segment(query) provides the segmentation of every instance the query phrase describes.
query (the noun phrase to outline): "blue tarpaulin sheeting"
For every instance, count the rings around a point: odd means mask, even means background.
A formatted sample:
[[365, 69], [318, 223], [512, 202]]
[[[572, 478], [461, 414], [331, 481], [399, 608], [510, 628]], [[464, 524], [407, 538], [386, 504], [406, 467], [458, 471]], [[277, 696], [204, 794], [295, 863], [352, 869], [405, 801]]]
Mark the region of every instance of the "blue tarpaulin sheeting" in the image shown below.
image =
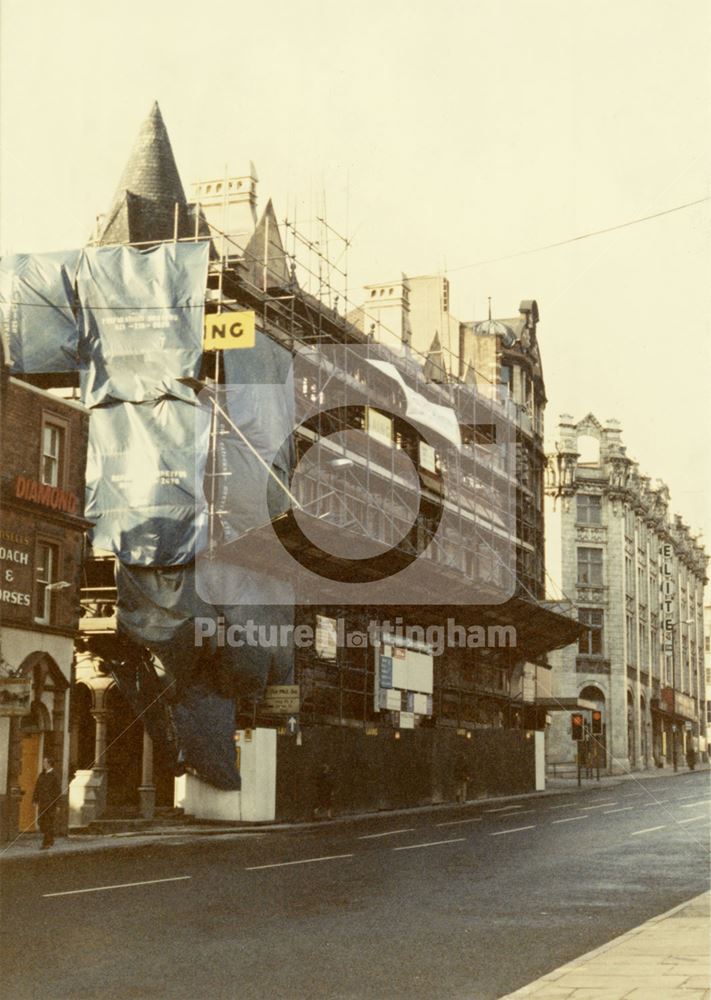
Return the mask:
[[140, 402], [168, 395], [191, 399], [192, 391], [175, 380], [186, 377], [198, 378], [201, 366], [205, 292], [208, 262], [208, 242], [164, 244], [144, 251], [120, 245], [86, 249], [82, 254], [77, 277], [77, 287], [81, 309], [80, 356], [82, 399], [86, 406], [94, 407], [110, 401]]
[[[119, 629], [135, 642], [146, 646], [156, 655], [168, 679], [180, 688], [190, 681], [196, 657], [195, 618], [216, 618], [215, 610], [196, 595], [194, 583], [195, 577], [193, 565], [157, 568], [140, 566], [126, 566], [118, 560], [116, 565], [117, 603], [117, 621]], [[206, 638], [202, 647], [214, 653], [214, 641]]]
[[177, 399], [166, 398], [140, 404], [124, 403], [93, 409], [91, 418], [87, 463], [85, 516], [97, 522], [91, 532], [94, 547], [113, 551], [125, 564], [147, 566], [171, 566], [189, 563], [206, 542], [207, 513], [203, 490], [203, 478], [208, 449], [209, 415], [203, 408]]
[[3, 338], [10, 358], [11, 371], [22, 374], [76, 371], [78, 364], [78, 334], [74, 311], [74, 287], [81, 250], [48, 253], [11, 255], [0, 261], [0, 314]]
[[[267, 467], [274, 467], [275, 474], [287, 487], [294, 462], [293, 432], [295, 404], [291, 353], [260, 331], [256, 331], [256, 340], [253, 349], [224, 351], [225, 387], [218, 400], [232, 422], [247, 439], [249, 446], [229, 424], [224, 425], [218, 453], [218, 469], [225, 474], [221, 476], [218, 509], [225, 542], [232, 541], [251, 528], [271, 520], [266, 496], [269, 489], [272, 513], [285, 511], [289, 506], [288, 496], [270, 476]], [[263, 461], [256, 457], [253, 448]]]
[[202, 778], [214, 786], [224, 790], [237, 790], [241, 788], [240, 775], [236, 768], [236, 757], [234, 740], [235, 724], [235, 702], [201, 685], [195, 685], [187, 690], [179, 703], [174, 707], [173, 712], [178, 738], [180, 758], [186, 767], [190, 767]]
[[[195, 618], [216, 620], [219, 614], [195, 594], [193, 565], [165, 568], [126, 566], [118, 562], [116, 576], [118, 596], [117, 619], [120, 632], [152, 652], [154, 660], [154, 680], [137, 684], [125, 672], [121, 679], [122, 689], [138, 714], [144, 713], [164, 757], [172, 757], [172, 764], [190, 768], [204, 780], [219, 788], [237, 790], [240, 786], [234, 753], [235, 703], [223, 689], [247, 693], [255, 688], [254, 670], [249, 657], [235, 657], [236, 649], [218, 647], [214, 633], [197, 644], [195, 630]], [[160, 686], [164, 692], [160, 707], [151, 696]], [[256, 684], [260, 692], [266, 678], [257, 673]]]
[[[281, 482], [288, 487], [295, 459], [292, 435], [294, 427], [294, 394], [292, 354], [258, 329], [253, 349], [224, 351], [225, 386], [218, 396], [218, 403], [249, 443], [218, 415], [221, 431], [217, 456], [218, 482], [216, 503], [221, 530], [220, 547], [208, 557], [198, 559], [197, 588], [202, 598], [217, 608], [229, 623], [261, 636], [264, 641], [225, 649], [225, 657], [243, 697], [259, 700], [270, 674], [274, 683], [289, 684], [293, 677], [293, 648], [285, 627], [293, 623], [293, 589], [290, 582], [240, 566], [231, 553], [229, 544], [251, 528], [262, 525], [291, 505], [287, 494], [269, 474], [270, 467]], [[273, 634], [279, 637], [275, 644], [268, 641]]]

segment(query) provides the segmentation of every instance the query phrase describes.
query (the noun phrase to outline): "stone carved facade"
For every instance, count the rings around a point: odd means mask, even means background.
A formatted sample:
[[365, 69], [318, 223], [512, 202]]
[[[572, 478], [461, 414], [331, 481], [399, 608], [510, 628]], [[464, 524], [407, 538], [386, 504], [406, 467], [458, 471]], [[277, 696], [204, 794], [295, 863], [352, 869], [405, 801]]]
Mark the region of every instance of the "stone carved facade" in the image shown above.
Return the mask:
[[[555, 452], [549, 457], [547, 486], [547, 563], [565, 595], [575, 601], [580, 619], [590, 627], [578, 644], [552, 654], [554, 696], [560, 699], [582, 698], [596, 703], [603, 713], [604, 733], [600, 741], [601, 758], [611, 774], [660, 766], [680, 766], [690, 746], [703, 753], [706, 748], [705, 716], [703, 591], [708, 560], [703, 548], [679, 515], [671, 514], [669, 491], [665, 484], [640, 474], [637, 465], [627, 456], [617, 421], [603, 425], [591, 414], [576, 424], [570, 417], [561, 417]], [[574, 763], [576, 750], [571, 738], [569, 713], [554, 712], [548, 735], [547, 757], [550, 764]]]

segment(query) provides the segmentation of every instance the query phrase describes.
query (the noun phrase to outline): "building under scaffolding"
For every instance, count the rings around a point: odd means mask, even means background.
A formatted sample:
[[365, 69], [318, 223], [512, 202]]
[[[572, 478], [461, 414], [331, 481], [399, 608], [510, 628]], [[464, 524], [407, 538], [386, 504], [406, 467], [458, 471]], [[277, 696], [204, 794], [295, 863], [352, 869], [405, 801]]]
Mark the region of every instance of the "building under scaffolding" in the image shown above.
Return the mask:
[[[256, 322], [252, 347], [192, 354], [177, 346], [161, 378], [154, 371], [157, 347], [143, 323], [141, 362], [132, 361], [130, 392], [124, 391], [102, 322], [141, 308], [131, 296], [76, 282], [73, 312], [97, 317], [95, 345], [77, 349], [77, 363], [16, 372], [31, 382], [81, 392], [92, 411], [97, 474], [89, 477], [87, 516], [96, 519], [93, 555], [87, 562], [75, 697], [74, 738], [78, 821], [82, 824], [113, 807], [139, 806], [148, 814], [167, 771], [188, 769], [180, 801], [194, 810], [206, 801], [191, 772], [229, 791], [223, 740], [217, 769], [197, 730], [220, 713], [221, 732], [242, 731], [242, 764], [250, 767], [273, 787], [259, 818], [309, 815], [314, 808], [314, 776], [326, 756], [335, 776], [335, 807], [344, 811], [444, 800], [453, 797], [458, 776], [467, 771], [471, 795], [534, 788], [546, 717], [535, 699], [548, 693], [546, 653], [576, 639], [579, 626], [559, 607], [544, 604], [542, 435], [545, 394], [537, 336], [538, 306], [523, 301], [517, 318], [460, 323], [450, 315], [447, 279], [414, 279], [368, 286], [365, 303], [349, 303], [346, 239], [333, 255], [323, 249], [341, 239], [321, 216], [319, 240], [287, 220], [280, 227], [271, 200], [257, 222], [256, 171], [197, 184], [193, 203], [186, 198], [157, 104], [144, 124], [108, 215], [100, 219], [85, 255], [91, 282], [109, 253], [121, 252], [119, 272], [134, 268], [155, 309], [175, 306], [158, 276], [178, 269], [186, 245], [207, 250], [203, 302], [185, 292], [181, 315], [243, 314]], [[128, 494], [102, 500], [104, 481], [121, 484], [146, 437], [132, 439], [130, 427], [159, 411], [164, 425], [189, 412], [194, 418], [193, 519], [172, 551], [172, 530], [157, 518], [146, 546], [146, 518]], [[286, 640], [225, 648], [218, 640], [231, 626], [242, 631], [252, 619], [263, 629], [283, 625]], [[124, 415], [122, 466], [113, 466], [115, 438], [101, 451], [108, 420]], [[170, 487], [178, 477], [157, 441], [155, 462]], [[208, 652], [195, 647], [195, 620], [206, 621], [212, 642]], [[157, 248], [164, 248], [161, 266], [150, 278], [140, 269]], [[211, 801], [202, 814], [237, 816]], [[140, 713], [147, 735], [129, 721]], [[280, 705], [274, 685], [289, 695]]]

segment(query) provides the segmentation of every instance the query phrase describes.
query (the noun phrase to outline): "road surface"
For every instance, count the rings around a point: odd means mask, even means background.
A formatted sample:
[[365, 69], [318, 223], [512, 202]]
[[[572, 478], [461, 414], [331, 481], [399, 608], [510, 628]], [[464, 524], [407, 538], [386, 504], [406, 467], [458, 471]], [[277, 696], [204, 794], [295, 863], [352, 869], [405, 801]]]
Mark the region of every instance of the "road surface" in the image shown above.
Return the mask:
[[147, 998], [231, 1000], [326, 998], [332, 1000], [482, 1000], [499, 997], [709, 888], [709, 774], [698, 773], [502, 803], [486, 803], [394, 816], [382, 815], [310, 829], [159, 841], [147, 847], [61, 856], [38, 852], [37, 858], [2, 865], [3, 995], [9, 998], [136, 1000]]

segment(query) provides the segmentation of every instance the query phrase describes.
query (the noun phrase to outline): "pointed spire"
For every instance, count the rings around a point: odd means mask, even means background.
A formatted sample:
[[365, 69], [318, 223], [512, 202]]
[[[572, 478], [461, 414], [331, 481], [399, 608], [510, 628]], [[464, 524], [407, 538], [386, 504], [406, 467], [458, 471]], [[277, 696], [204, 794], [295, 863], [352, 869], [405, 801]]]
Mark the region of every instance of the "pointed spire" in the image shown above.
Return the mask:
[[291, 284], [291, 278], [287, 258], [273, 205], [270, 199], [244, 252], [243, 262], [247, 270], [247, 277], [252, 284], [265, 291], [273, 287], [285, 288]]
[[423, 370], [423, 375], [425, 380], [435, 382], [446, 382], [446, 373], [443, 362], [443, 352], [438, 332], [436, 332], [429, 350]]
[[187, 235], [187, 203], [171, 145], [158, 103], [154, 102], [147, 118], [143, 123], [119, 182], [112, 206], [107, 215], [98, 239], [99, 243], [144, 242], [170, 239], [175, 233], [176, 204], [178, 216], [178, 236]]
[[158, 103], [154, 102], [149, 114], [142, 126], [118, 185], [117, 196], [125, 189], [135, 195], [152, 200], [167, 199], [185, 205], [186, 199], [169, 138]]

